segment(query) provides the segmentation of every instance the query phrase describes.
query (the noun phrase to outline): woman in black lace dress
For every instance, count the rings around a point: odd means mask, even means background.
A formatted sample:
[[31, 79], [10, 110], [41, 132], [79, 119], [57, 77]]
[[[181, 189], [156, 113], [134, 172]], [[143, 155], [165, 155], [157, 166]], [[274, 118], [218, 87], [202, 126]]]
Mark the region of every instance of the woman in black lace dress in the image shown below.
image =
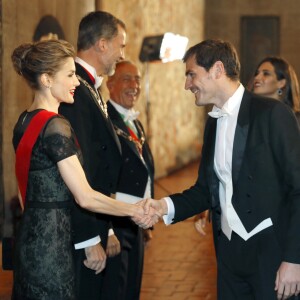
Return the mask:
[[[130, 216], [136, 222], [145, 227], [151, 226], [158, 220], [153, 211], [145, 216], [142, 207], [118, 202], [91, 189], [87, 181], [80, 163], [82, 161], [79, 147], [69, 122], [56, 113], [61, 102], [73, 103], [74, 90], [80, 84], [75, 74], [74, 51], [71, 45], [65, 41], [51, 40], [31, 44], [24, 44], [15, 49], [12, 55], [13, 65], [18, 74], [22, 75], [34, 91], [34, 99], [31, 106], [20, 116], [14, 129], [13, 141], [14, 149], [18, 148], [21, 138], [34, 117], [42, 111], [49, 111], [57, 114], [50, 117], [40, 132], [32, 150], [29, 168], [26, 195], [20, 202], [24, 210], [17, 236], [15, 252], [13, 299], [47, 299], [60, 300], [75, 299], [74, 286], [74, 274], [72, 258], [71, 227], [71, 219], [70, 214], [72, 199], [85, 208], [92, 211], [121, 216]], [[93, 270], [97, 270], [98, 265], [85, 265]]]

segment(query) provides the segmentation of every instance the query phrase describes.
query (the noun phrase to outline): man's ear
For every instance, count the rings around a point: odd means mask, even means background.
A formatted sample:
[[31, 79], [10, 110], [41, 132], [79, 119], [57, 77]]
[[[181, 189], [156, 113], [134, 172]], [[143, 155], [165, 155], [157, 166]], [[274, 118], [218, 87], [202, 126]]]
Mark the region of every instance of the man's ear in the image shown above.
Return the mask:
[[216, 61], [214, 65], [213, 64], [214, 71], [213, 73], [215, 78], [218, 79], [225, 73], [225, 71], [223, 63], [220, 61]]
[[105, 50], [107, 47], [107, 40], [103, 38], [100, 38], [95, 44], [95, 48], [97, 52], [101, 52]]

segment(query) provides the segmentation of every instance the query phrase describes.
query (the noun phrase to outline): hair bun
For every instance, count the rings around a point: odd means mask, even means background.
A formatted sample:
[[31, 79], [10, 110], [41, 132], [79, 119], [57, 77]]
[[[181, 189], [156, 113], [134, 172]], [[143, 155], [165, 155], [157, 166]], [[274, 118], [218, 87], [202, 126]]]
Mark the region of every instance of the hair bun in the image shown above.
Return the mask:
[[27, 43], [21, 45], [14, 50], [11, 57], [13, 64], [14, 68], [19, 75], [22, 75], [24, 68], [26, 68], [26, 58], [28, 54], [32, 49], [35, 46], [31, 43]]

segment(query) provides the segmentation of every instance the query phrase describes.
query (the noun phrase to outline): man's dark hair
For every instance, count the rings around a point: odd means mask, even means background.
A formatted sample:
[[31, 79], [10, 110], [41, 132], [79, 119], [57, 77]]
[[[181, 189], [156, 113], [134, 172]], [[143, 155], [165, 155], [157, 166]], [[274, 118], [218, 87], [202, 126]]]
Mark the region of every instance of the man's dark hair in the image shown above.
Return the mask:
[[107, 12], [101, 11], [96, 11], [90, 13], [83, 17], [79, 25], [78, 37], [77, 42], [77, 51], [83, 50], [87, 50], [97, 42], [100, 38], [104, 38], [109, 40], [117, 36], [118, 32], [118, 25], [126, 31], [126, 26], [122, 21], [115, 17], [111, 14]]
[[195, 56], [196, 63], [207, 71], [216, 63], [214, 62], [220, 61], [223, 63], [225, 70], [227, 76], [234, 81], [239, 80], [240, 74], [240, 63], [235, 49], [231, 43], [220, 40], [215, 40], [209, 39], [201, 42], [195, 45], [188, 49], [183, 58], [184, 63], [193, 56]]

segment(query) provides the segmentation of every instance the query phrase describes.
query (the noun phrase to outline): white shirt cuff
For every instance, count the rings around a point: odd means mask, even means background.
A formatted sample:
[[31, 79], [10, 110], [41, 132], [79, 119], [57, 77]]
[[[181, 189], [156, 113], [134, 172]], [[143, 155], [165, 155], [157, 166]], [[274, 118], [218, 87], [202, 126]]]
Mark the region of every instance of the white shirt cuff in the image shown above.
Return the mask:
[[167, 214], [163, 216], [163, 220], [166, 226], [167, 225], [168, 225], [172, 223], [175, 215], [175, 209], [174, 204], [170, 197], [164, 197], [166, 198], [162, 198], [166, 201], [168, 209], [168, 213]]
[[115, 198], [116, 200], [130, 204], [134, 204], [142, 200], [144, 198], [142, 198], [128, 194], [123, 193], [119, 192], [117, 192], [115, 196]]
[[74, 246], [76, 250], [85, 248], [96, 245], [97, 244], [101, 242], [101, 240], [100, 236], [98, 236], [93, 238], [80, 243], [74, 244]]
[[109, 229], [108, 234], [108, 236], [110, 236], [114, 235], [114, 231], [111, 227], [111, 229]]

